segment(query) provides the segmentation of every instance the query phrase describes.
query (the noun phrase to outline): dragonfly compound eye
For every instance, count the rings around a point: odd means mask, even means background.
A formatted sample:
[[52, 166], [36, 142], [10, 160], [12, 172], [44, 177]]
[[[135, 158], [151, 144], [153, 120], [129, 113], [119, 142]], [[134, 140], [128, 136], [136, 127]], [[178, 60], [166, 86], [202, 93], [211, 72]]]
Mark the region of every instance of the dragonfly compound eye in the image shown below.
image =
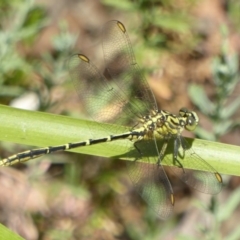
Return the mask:
[[185, 126], [186, 130], [191, 131], [193, 131], [196, 127], [198, 125], [199, 119], [196, 113], [192, 111], [187, 118], [186, 124]]
[[188, 109], [183, 107], [183, 109], [182, 107], [179, 111], [179, 115], [183, 117], [185, 117], [190, 114], [191, 114], [191, 111], [190, 113]]

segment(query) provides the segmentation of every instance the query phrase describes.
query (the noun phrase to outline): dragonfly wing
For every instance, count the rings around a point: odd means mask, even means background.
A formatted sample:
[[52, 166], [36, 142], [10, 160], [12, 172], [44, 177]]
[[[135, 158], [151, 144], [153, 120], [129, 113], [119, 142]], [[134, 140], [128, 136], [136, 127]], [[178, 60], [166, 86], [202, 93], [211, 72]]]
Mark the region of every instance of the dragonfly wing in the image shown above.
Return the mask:
[[146, 80], [140, 70], [136, 62], [135, 58], [129, 38], [126, 30], [124, 26], [121, 22], [117, 21], [110, 21], [104, 26], [103, 31], [102, 44], [107, 73], [113, 78], [120, 91], [127, 90], [131, 89], [131, 96], [133, 100], [130, 106], [132, 112], [133, 112], [137, 115], [145, 115], [149, 113], [149, 109], [156, 109], [157, 105], [153, 94]]
[[[181, 154], [178, 154], [178, 160], [183, 167], [176, 163], [177, 166], [169, 168], [171, 171], [185, 183], [191, 187], [201, 192], [209, 194], [216, 194], [220, 192], [222, 188], [222, 179], [220, 174], [209, 164], [197, 154], [195, 152], [192, 148], [189, 147], [187, 141], [181, 136], [181, 142], [184, 149], [184, 157], [181, 157]], [[166, 156], [163, 160], [163, 164], [172, 165], [174, 161], [173, 158], [174, 157]], [[189, 169], [189, 166], [193, 166], [197, 169], [202, 169], [200, 170], [193, 170]]]
[[[173, 211], [174, 199], [173, 191], [170, 183], [164, 169], [161, 165], [157, 165], [157, 157], [151, 157], [147, 155], [147, 154], [154, 144], [153, 140], [145, 140], [135, 143], [139, 148], [141, 152], [141, 158], [143, 159], [133, 161], [128, 163], [128, 168], [130, 177], [137, 191], [147, 203], [152, 210], [156, 212], [161, 219], [165, 219], [169, 217]], [[148, 152], [144, 150], [148, 148]], [[144, 160], [144, 162], [140, 162], [140, 160]], [[155, 159], [153, 163], [152, 159]]]
[[[102, 75], [92, 62], [86, 56], [79, 54], [73, 56], [69, 62], [71, 76], [81, 100], [88, 103], [87, 107], [89, 116], [97, 122], [107, 122], [121, 125], [125, 123], [124, 121], [128, 119], [128, 124], [137, 124], [132, 120], [150, 113], [149, 111], [157, 108], [156, 102], [147, 82], [143, 76], [135, 60], [130, 41], [125, 28], [123, 24], [117, 21], [110, 21], [104, 26], [102, 41], [104, 55], [106, 66], [106, 72]], [[150, 161], [147, 155], [149, 147], [154, 147], [153, 154], [155, 161], [154, 163], [140, 163], [137, 160], [128, 164], [130, 176], [137, 190], [150, 207], [163, 219], [167, 218], [171, 214], [174, 203], [174, 198], [171, 185], [162, 166], [157, 164], [157, 160], [158, 153], [156, 148], [155, 139], [150, 139], [145, 141], [141, 147], [139, 146], [143, 158]], [[113, 134], [117, 133], [115, 127], [113, 133], [111, 130], [111, 125], [105, 131]], [[136, 145], [140, 145], [139, 141]]]
[[[124, 96], [116, 87], [114, 83], [107, 81], [105, 77], [101, 74], [97, 67], [84, 55], [80, 54], [75, 54], [70, 58], [69, 63], [69, 69], [72, 80], [76, 90], [81, 102], [85, 107], [87, 116], [97, 122], [114, 123], [117, 125], [121, 125], [127, 118], [134, 117], [130, 115], [125, 111], [123, 111], [125, 106], [129, 100], [128, 96]], [[104, 128], [106, 134], [115, 134], [120, 133], [124, 130], [120, 127], [118, 131], [116, 126], [112, 129], [110, 124], [107, 128]], [[130, 130], [128, 128], [126, 131]], [[100, 128], [102, 128], [100, 124]]]
[[73, 55], [69, 61], [69, 71], [74, 84], [80, 99], [86, 106], [87, 115], [94, 120], [98, 122], [102, 122], [113, 123], [119, 125], [133, 126], [137, 124], [139, 117], [145, 116], [151, 110], [157, 108], [155, 99], [146, 80], [141, 73], [140, 69], [136, 63], [131, 44], [125, 28], [123, 24], [117, 21], [109, 21], [103, 29], [102, 38], [102, 42], [106, 68], [105, 73], [102, 74], [92, 61], [85, 56], [80, 54]]

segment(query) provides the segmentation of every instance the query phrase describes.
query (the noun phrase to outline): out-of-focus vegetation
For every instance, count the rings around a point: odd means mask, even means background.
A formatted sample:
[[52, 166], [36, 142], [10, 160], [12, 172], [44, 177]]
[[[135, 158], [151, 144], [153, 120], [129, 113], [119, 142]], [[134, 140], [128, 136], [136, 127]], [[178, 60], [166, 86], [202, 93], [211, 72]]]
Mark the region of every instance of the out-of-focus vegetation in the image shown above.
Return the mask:
[[220, 137], [234, 129], [239, 127], [239, 119], [234, 120], [233, 116], [237, 114], [240, 107], [240, 98], [238, 94], [239, 76], [239, 64], [238, 55], [235, 53], [231, 53], [228, 42], [226, 32], [223, 38], [222, 49], [218, 56], [215, 57], [212, 62], [212, 71], [214, 87], [214, 93], [215, 95], [213, 99], [209, 99], [206, 92], [202, 86], [192, 84], [189, 89], [189, 93], [192, 100], [201, 111], [204, 114], [211, 120], [212, 124], [212, 131], [210, 132], [201, 127], [197, 131], [197, 132], [201, 138], [208, 139], [214, 141], [218, 140]]
[[[132, 0], [116, 1], [112, 0], [96, 1], [54, 1], [46, 2], [29, 0], [23, 1], [19, 0], [9, 1], [0, 0], [0, 103], [13, 106], [21, 106], [29, 109], [78, 116], [84, 115], [80, 110], [84, 108], [75, 94], [70, 81], [66, 62], [69, 56], [84, 49], [98, 61], [100, 55], [91, 45], [98, 38], [102, 25], [108, 20], [117, 19], [123, 22], [127, 27], [138, 63], [145, 71], [147, 79], [154, 92], [160, 107], [175, 112], [182, 106], [195, 108], [201, 117], [200, 126], [196, 134], [202, 137], [214, 140], [219, 139], [239, 145], [239, 94], [238, 90], [239, 72], [239, 33], [240, 5], [235, 1], [201, 1], [187, 0], [183, 1], [169, 0]], [[194, 239], [198, 236], [204, 239], [239, 239], [238, 221], [239, 177], [224, 177], [225, 189], [215, 198], [203, 195], [193, 197], [193, 191], [175, 179], [171, 179], [176, 195], [175, 215], [167, 221], [162, 222], [150, 211], [145, 206], [129, 181], [124, 164], [120, 161], [96, 158], [77, 154], [64, 153], [50, 156], [11, 168], [5, 168], [0, 170], [0, 222], [17, 232], [26, 239]], [[2, 142], [1, 147], [1, 157], [5, 157], [29, 147]], [[188, 208], [194, 198], [197, 207]], [[196, 201], [198, 197], [204, 199]], [[189, 89], [190, 99], [187, 93]]]

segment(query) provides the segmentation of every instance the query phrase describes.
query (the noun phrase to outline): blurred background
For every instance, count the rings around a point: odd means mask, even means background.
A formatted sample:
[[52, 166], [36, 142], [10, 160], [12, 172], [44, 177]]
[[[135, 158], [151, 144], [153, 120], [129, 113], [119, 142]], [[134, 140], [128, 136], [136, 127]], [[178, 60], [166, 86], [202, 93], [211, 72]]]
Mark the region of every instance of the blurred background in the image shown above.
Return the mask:
[[[194, 134], [190, 136], [237, 145], [240, 145], [239, 116], [239, 86], [240, 20], [240, 2], [232, 0], [199, 1], [195, 0], [125, 0], [121, 1], [107, 0], [98, 1], [90, 0], [15, 0], [11, 1], [0, 0], [0, 104], [27, 109], [71, 116], [79, 118], [83, 117], [84, 108], [72, 88], [66, 61], [67, 57], [84, 50], [97, 66], [103, 62], [100, 40], [102, 26], [108, 21], [114, 19], [123, 22], [127, 29], [138, 63], [142, 68], [158, 102], [160, 108], [176, 113], [183, 106], [194, 110], [200, 115], [200, 125]], [[225, 187], [219, 195], [214, 197], [196, 192], [177, 180], [174, 181], [177, 204], [172, 217], [163, 222], [150, 210], [134, 190], [127, 173], [124, 161], [89, 156], [65, 152], [51, 155], [9, 168], [0, 168], [0, 222], [28, 240], [41, 239], [120, 239], [124, 240], [145, 239], [215, 239], [240, 239], [239, 220], [240, 178], [232, 176], [224, 176]], [[12, 143], [0, 142], [0, 158], [29, 149], [29, 146], [23, 146]]]

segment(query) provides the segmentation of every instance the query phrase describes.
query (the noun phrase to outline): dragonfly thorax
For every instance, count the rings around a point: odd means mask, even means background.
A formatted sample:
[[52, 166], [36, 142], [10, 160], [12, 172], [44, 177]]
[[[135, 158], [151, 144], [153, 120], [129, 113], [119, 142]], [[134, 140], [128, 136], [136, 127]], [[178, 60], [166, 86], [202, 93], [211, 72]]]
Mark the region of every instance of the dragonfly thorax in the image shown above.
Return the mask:
[[149, 135], [155, 132], [162, 136], [163, 137], [170, 135], [180, 135], [184, 129], [188, 130], [189, 131], [193, 131], [196, 127], [198, 125], [199, 119], [196, 113], [185, 108], [181, 108], [179, 111], [179, 115], [172, 114], [169, 112], [164, 110], [160, 110], [152, 111], [151, 114], [145, 116], [141, 118], [142, 128], [140, 129], [144, 129], [145, 134]]

